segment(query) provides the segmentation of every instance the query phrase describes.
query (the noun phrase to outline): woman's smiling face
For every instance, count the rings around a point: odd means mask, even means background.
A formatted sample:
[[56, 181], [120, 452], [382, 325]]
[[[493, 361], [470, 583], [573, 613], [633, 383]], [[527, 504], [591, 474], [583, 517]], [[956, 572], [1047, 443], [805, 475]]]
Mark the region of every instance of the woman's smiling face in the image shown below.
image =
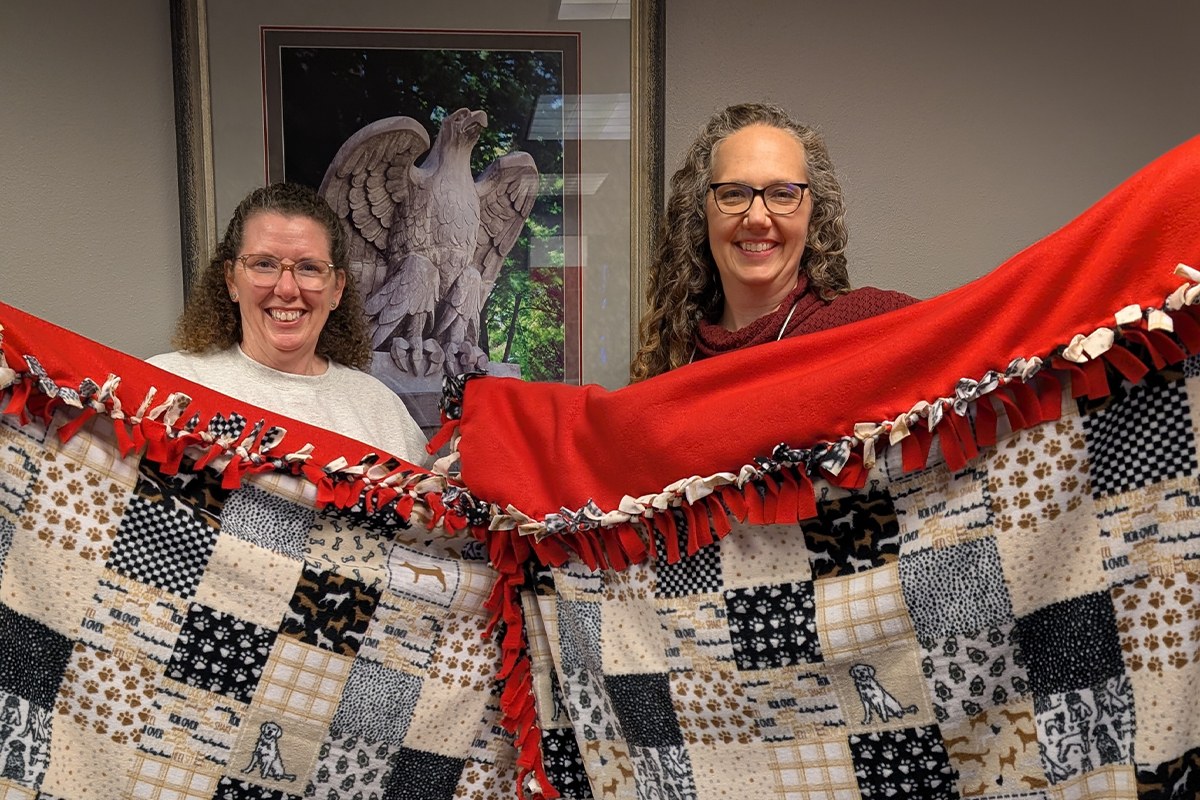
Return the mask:
[[[713, 192], [709, 190], [706, 205], [709, 243], [726, 295], [771, 296], [790, 291], [795, 284], [800, 260], [804, 250], [812, 207], [811, 193], [806, 190], [800, 207], [789, 215], [774, 214], [766, 210], [762, 196], [756, 196], [748, 210], [737, 214], [726, 214], [716, 207]], [[804, 148], [790, 132], [770, 126], [757, 124], [745, 127], [720, 142], [713, 155], [711, 183], [736, 182], [758, 189], [777, 183], [808, 183]]]
[[[226, 280], [231, 296], [236, 295], [242, 326], [242, 350], [254, 360], [281, 371], [312, 374], [315, 364], [315, 352], [318, 340], [333, 305], [340, 301], [346, 277], [338, 269], [323, 290], [310, 290], [298, 288], [292, 271], [284, 270], [275, 286], [257, 286], [250, 281], [241, 263], [226, 263]], [[306, 260], [331, 261], [329, 236], [320, 223], [306, 216], [288, 216], [275, 212], [259, 211], [245, 221], [239, 256], [251, 254], [272, 256], [279, 260], [298, 262]]]

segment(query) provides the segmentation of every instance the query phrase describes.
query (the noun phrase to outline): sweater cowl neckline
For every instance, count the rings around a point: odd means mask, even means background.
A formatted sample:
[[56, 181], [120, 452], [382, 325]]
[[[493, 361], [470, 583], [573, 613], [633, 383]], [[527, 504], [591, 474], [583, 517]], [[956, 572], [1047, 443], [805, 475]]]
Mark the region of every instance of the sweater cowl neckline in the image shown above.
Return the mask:
[[785, 323], [789, 329], [796, 329], [812, 312], [825, 304], [810, 291], [807, 276], [801, 274], [796, 287], [781, 303], [778, 309], [761, 317], [737, 331], [729, 331], [714, 322], [702, 320], [697, 331], [696, 343], [697, 355], [709, 357], [776, 340], [782, 335], [787, 336], [787, 331], [782, 330]]

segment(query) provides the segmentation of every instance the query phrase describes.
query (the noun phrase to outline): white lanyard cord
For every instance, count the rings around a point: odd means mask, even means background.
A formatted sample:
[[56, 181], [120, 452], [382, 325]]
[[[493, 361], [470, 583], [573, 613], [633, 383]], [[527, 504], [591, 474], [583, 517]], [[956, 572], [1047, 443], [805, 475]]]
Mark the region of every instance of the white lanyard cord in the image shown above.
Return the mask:
[[[796, 308], [798, 304], [798, 298], [793, 304], [777, 336], [776, 341], [780, 341], [783, 337], [787, 327], [794, 314]], [[693, 363], [697, 348], [694, 346], [693, 350], [689, 359], [689, 364]]]

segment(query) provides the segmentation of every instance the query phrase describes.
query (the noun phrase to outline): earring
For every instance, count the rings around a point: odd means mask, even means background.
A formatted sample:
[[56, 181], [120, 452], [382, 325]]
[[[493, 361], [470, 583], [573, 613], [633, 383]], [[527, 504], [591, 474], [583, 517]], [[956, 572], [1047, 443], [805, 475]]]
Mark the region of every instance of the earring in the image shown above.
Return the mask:
[[231, 301], [236, 303], [238, 301], [238, 297], [236, 292], [232, 292], [230, 296]]
[[331, 310], [335, 310], [337, 308], [338, 304], [336, 301], [332, 301], [330, 305], [331, 309]]

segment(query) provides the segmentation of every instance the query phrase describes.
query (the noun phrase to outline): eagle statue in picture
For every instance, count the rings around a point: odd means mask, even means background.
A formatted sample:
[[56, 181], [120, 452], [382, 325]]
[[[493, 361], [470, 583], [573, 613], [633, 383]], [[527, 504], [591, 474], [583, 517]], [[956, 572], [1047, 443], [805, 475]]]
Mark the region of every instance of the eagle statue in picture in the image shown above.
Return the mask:
[[[379, 120], [360, 129], [342, 145], [327, 170], [319, 191], [342, 220], [348, 235], [349, 267], [357, 282], [369, 320], [373, 349], [388, 352], [399, 370], [418, 378], [487, 367], [488, 357], [478, 346], [481, 311], [510, 249], [514, 246], [537, 197], [539, 175], [531, 155], [517, 151], [496, 158], [476, 180], [471, 171], [471, 154], [487, 121], [487, 113], [463, 108], [444, 117], [431, 150], [425, 127], [411, 117], [399, 116]], [[429, 149], [429, 154], [418, 168], [414, 162]]]

